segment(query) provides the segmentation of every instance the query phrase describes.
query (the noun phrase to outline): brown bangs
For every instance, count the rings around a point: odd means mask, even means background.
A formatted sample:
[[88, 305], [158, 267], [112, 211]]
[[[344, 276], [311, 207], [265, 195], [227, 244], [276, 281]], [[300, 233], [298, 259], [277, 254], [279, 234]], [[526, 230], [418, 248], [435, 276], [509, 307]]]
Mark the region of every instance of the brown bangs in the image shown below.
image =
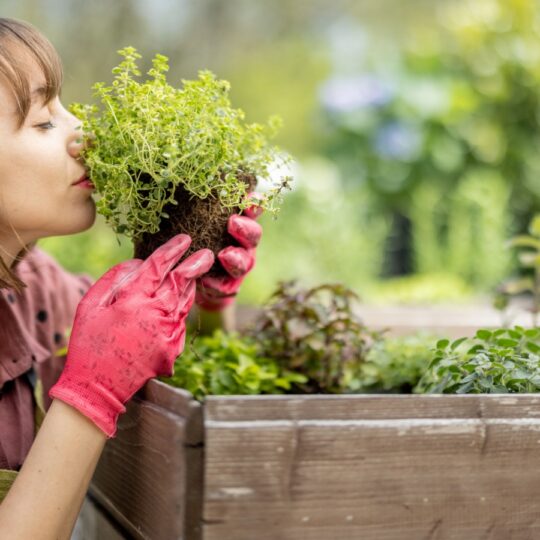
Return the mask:
[[29, 77], [27, 72], [28, 66], [21, 57], [21, 52], [26, 52], [29, 57], [39, 65], [45, 78], [45, 85], [43, 96], [45, 105], [60, 94], [63, 81], [63, 73], [61, 61], [51, 42], [33, 26], [26, 22], [8, 18], [0, 18], [0, 75], [7, 83], [13, 94], [17, 108], [18, 129], [22, 126], [29, 112], [32, 102], [32, 98]]

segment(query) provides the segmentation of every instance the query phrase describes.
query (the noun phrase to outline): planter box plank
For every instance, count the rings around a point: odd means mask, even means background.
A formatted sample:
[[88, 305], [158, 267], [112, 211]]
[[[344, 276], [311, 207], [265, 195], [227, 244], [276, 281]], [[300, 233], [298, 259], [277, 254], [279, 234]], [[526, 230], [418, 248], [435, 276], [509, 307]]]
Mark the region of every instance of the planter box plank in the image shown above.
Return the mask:
[[277, 420], [345, 420], [368, 419], [457, 418], [540, 418], [540, 395], [536, 394], [475, 394], [461, 395], [439, 394], [413, 395], [407, 394], [358, 394], [354, 395], [304, 395], [232, 396], [208, 397], [204, 403], [205, 422], [212, 421], [219, 422]]
[[108, 442], [102, 455], [91, 484], [90, 493], [112, 516], [123, 527], [135, 538], [154, 540], [158, 538], [170, 539], [197, 538], [200, 525], [200, 501], [202, 486], [202, 423], [201, 406], [186, 393], [154, 380], [129, 402], [126, 413], [119, 419], [117, 436]]
[[540, 537], [540, 516], [536, 502], [540, 494], [540, 473], [534, 474], [540, 448], [540, 424], [537, 395], [405, 396], [354, 396], [259, 397], [209, 398], [205, 405], [206, 449], [203, 539], [208, 540], [226, 539], [249, 540], [364, 538], [372, 540], [434, 538], [463, 539]]

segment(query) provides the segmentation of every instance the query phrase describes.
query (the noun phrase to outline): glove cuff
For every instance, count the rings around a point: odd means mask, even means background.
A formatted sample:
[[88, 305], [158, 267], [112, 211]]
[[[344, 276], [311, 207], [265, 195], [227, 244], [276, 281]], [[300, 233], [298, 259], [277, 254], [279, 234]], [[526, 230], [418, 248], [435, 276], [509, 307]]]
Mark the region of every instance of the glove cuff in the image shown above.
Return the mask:
[[235, 302], [236, 295], [220, 298], [210, 298], [205, 295], [197, 293], [195, 301], [196, 305], [200, 308], [206, 311], [215, 312], [222, 311], [226, 307], [230, 305]]
[[88, 380], [82, 383], [71, 380], [63, 380], [61, 375], [59, 380], [50, 390], [48, 394], [50, 398], [59, 399], [73, 407], [89, 419], [110, 438], [115, 437], [117, 429], [117, 422], [119, 415], [124, 413], [126, 410], [125, 406], [114, 396], [104, 388], [88, 387]]

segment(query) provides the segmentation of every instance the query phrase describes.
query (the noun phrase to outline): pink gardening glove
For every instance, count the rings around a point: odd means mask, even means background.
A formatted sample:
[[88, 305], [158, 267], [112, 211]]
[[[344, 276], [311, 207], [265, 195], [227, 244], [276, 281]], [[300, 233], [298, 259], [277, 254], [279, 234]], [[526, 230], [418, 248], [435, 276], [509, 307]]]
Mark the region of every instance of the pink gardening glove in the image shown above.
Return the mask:
[[[217, 277], [205, 276], [197, 281], [196, 305], [208, 311], [218, 311], [233, 303], [242, 282], [255, 265], [255, 249], [259, 242], [262, 234], [262, 228], [255, 220], [262, 212], [262, 208], [255, 204], [244, 210], [244, 215], [235, 214], [231, 215], [228, 221], [228, 232], [240, 243], [241, 247], [229, 246], [221, 250], [217, 256], [229, 276]], [[260, 200], [263, 196], [253, 191], [248, 197]]]
[[124, 404], [150, 379], [157, 376], [172, 376], [175, 359], [183, 350], [186, 330], [185, 320], [195, 298], [196, 280], [210, 269], [214, 261], [213, 253], [206, 249], [198, 251], [173, 268], [190, 246], [191, 238], [181, 233], [156, 250], [146, 260], [132, 259], [114, 266], [91, 287], [78, 305], [70, 339], [65, 367], [58, 381], [49, 392], [50, 397], [62, 400], [84, 414], [111, 438], [115, 435], [118, 416], [126, 411]]

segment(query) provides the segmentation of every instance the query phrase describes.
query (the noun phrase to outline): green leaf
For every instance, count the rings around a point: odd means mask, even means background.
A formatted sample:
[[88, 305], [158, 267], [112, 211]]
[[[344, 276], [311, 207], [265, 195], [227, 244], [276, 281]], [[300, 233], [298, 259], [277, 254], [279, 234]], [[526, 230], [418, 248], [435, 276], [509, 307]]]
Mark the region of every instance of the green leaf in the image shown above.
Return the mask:
[[451, 343], [451, 350], [453, 351], [457, 349], [459, 346], [460, 345], [468, 339], [465, 337], [458, 339]]
[[530, 375], [530, 373], [520, 369], [515, 369], [510, 372], [510, 374], [515, 380], [524, 379], [528, 379]]
[[523, 334], [521, 332], [514, 330], [509, 329], [508, 332], [509, 337], [515, 340], [520, 340]]
[[528, 341], [527, 343], [526, 341], [525, 347], [530, 351], [536, 354], [539, 353], [540, 353], [540, 346], [534, 342]]
[[471, 388], [473, 388], [474, 384], [472, 381], [469, 382], [460, 386], [459, 387], [456, 391], [457, 394], [463, 394], [468, 393]]
[[465, 383], [476, 380], [478, 378], [478, 374], [473, 372], [469, 375], [468, 375], [461, 380], [462, 383]]
[[442, 339], [437, 342], [436, 347], [439, 350], [443, 350], [447, 348], [450, 342], [448, 339]]
[[484, 329], [481, 329], [476, 332], [476, 338], [487, 341], [488, 340], [492, 337], [492, 332], [488, 330]]
[[282, 389], [289, 390], [291, 387], [291, 381], [290, 381], [285, 378], [276, 378], [274, 382], [275, 386]]
[[430, 363], [428, 367], [428, 369], [430, 369], [434, 367], [441, 362], [442, 358], [441, 356], [438, 356], [434, 358], [433, 359]]
[[[501, 338], [497, 340], [497, 344], [501, 347], [510, 348], [516, 347], [519, 343], [518, 341], [512, 339], [506, 338]], [[511, 351], [506, 352], [511, 354]]]
[[487, 390], [489, 391], [493, 389], [493, 383], [491, 379], [489, 378], [485, 378], [487, 379], [479, 379], [478, 382], [482, 389]]
[[534, 338], [539, 336], [539, 334], [540, 330], [537, 328], [533, 328], [531, 329], [526, 329], [524, 333], [527, 338]]

